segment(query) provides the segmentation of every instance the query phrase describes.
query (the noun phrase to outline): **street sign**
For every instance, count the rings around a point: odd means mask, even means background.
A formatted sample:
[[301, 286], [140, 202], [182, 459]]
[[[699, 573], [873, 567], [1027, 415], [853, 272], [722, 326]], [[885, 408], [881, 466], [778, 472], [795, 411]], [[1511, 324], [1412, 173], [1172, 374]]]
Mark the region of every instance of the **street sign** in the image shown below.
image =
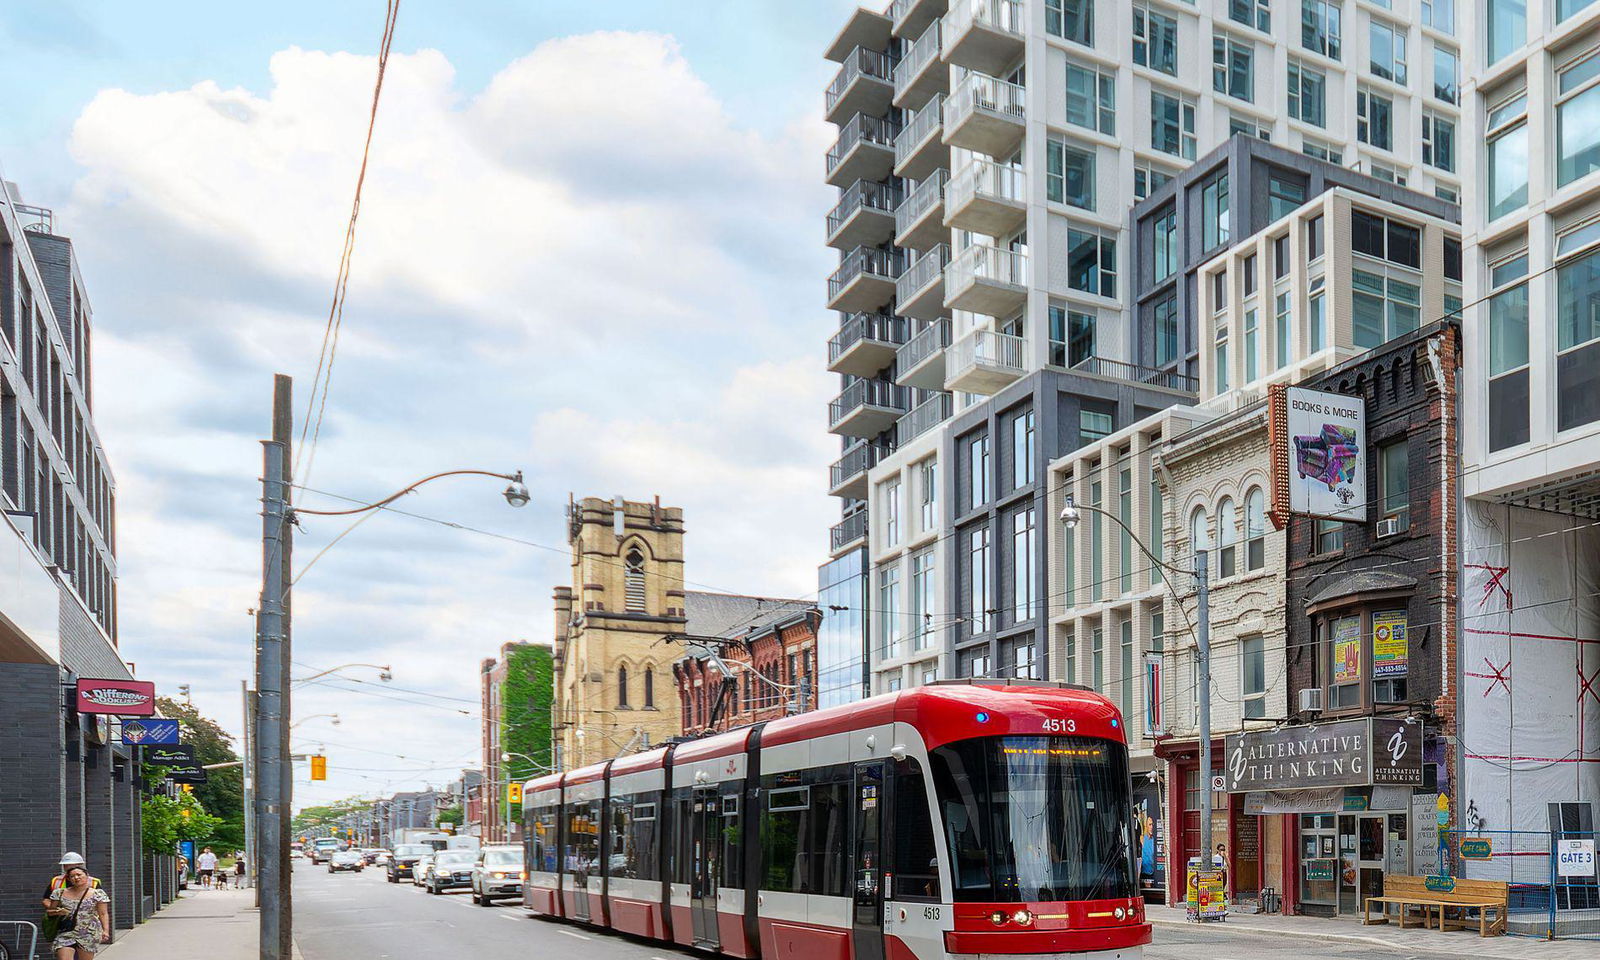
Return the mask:
[[1459, 843], [1459, 851], [1462, 858], [1469, 860], [1488, 860], [1492, 858], [1492, 838], [1460, 838]]
[[180, 739], [179, 721], [175, 719], [154, 718], [124, 720], [121, 725], [120, 740], [124, 745], [148, 746], [153, 744], [170, 745], [178, 744]]
[[152, 682], [115, 679], [98, 679], [80, 678], [76, 684], [76, 699], [77, 709], [80, 714], [103, 714], [129, 716], [151, 716], [155, 711], [155, 687]]
[[1558, 872], [1560, 876], [1583, 877], [1595, 877], [1596, 860], [1595, 855], [1595, 840], [1591, 839], [1563, 839], [1559, 841], [1558, 852]]
[[193, 745], [181, 744], [173, 746], [145, 746], [143, 759], [150, 764], [161, 766], [192, 766], [196, 760]]

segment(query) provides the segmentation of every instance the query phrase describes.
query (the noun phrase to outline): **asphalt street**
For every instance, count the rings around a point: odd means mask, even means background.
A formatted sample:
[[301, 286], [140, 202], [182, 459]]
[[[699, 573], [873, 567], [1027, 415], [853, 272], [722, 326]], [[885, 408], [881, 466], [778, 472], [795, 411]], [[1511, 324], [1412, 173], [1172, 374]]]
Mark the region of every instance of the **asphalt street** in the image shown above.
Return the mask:
[[[707, 960], [705, 955], [562, 923], [528, 918], [516, 902], [485, 908], [474, 905], [466, 891], [435, 896], [407, 882], [388, 884], [381, 869], [331, 875], [301, 862], [295, 870], [295, 938], [306, 960], [328, 960], [484, 956], [578, 956], [591, 960]], [[1310, 957], [1344, 960], [1460, 960], [1460, 953], [1422, 954], [1359, 944], [1321, 942], [1311, 945], [1300, 939], [1233, 932], [1220, 928], [1159, 928], [1145, 955], [1152, 960], [1306, 960]]]

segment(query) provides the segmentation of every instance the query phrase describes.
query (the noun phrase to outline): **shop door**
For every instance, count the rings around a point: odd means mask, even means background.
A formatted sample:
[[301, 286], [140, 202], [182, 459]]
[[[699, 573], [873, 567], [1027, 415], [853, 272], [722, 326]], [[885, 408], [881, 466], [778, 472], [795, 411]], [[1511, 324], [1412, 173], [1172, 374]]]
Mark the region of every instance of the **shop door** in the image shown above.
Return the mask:
[[1386, 829], [1386, 816], [1382, 814], [1344, 814], [1339, 817], [1340, 837], [1340, 913], [1351, 915], [1359, 913], [1365, 898], [1371, 896], [1381, 896], [1387, 846]]
[[1300, 881], [1299, 900], [1306, 914], [1316, 916], [1331, 916], [1336, 912], [1339, 869], [1335, 814], [1300, 814]]
[[854, 960], [884, 960], [882, 843], [884, 788], [884, 764], [881, 760], [857, 764], [855, 771], [855, 806], [853, 875], [854, 883], [852, 924], [853, 928]]
[[714, 948], [719, 945], [717, 907], [721, 873], [721, 814], [720, 799], [713, 791], [696, 791], [692, 806], [691, 828], [692, 832], [692, 879], [690, 892], [694, 942], [696, 946]]

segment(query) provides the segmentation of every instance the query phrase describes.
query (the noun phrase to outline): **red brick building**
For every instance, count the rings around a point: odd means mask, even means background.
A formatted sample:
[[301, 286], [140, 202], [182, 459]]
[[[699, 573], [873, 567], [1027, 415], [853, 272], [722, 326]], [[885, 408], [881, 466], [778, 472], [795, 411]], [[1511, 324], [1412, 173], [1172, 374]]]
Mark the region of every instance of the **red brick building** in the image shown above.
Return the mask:
[[[724, 730], [814, 709], [817, 703], [816, 684], [817, 633], [821, 612], [808, 602], [722, 594], [687, 592], [685, 646], [691, 652], [674, 663], [673, 673], [682, 709], [684, 735]], [[716, 659], [732, 671], [731, 687]], [[725, 695], [727, 699], [719, 713], [716, 701]], [[717, 659], [704, 651], [715, 646]]]

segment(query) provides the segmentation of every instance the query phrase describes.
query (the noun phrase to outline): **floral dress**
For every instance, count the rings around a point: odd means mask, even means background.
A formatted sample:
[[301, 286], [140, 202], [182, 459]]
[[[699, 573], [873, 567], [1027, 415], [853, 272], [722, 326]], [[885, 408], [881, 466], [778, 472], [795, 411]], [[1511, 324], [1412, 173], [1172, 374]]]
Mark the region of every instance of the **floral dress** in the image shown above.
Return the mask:
[[[69, 896], [70, 891], [63, 888], [52, 893], [51, 898], [77, 914], [75, 928], [70, 931], [59, 932], [51, 944], [51, 949], [74, 948], [84, 950], [92, 954], [100, 949], [103, 932], [97, 905], [101, 903], [109, 903], [109, 898], [103, 889], [93, 887], [80, 899]], [[62, 924], [66, 923], [71, 915], [61, 918]]]

